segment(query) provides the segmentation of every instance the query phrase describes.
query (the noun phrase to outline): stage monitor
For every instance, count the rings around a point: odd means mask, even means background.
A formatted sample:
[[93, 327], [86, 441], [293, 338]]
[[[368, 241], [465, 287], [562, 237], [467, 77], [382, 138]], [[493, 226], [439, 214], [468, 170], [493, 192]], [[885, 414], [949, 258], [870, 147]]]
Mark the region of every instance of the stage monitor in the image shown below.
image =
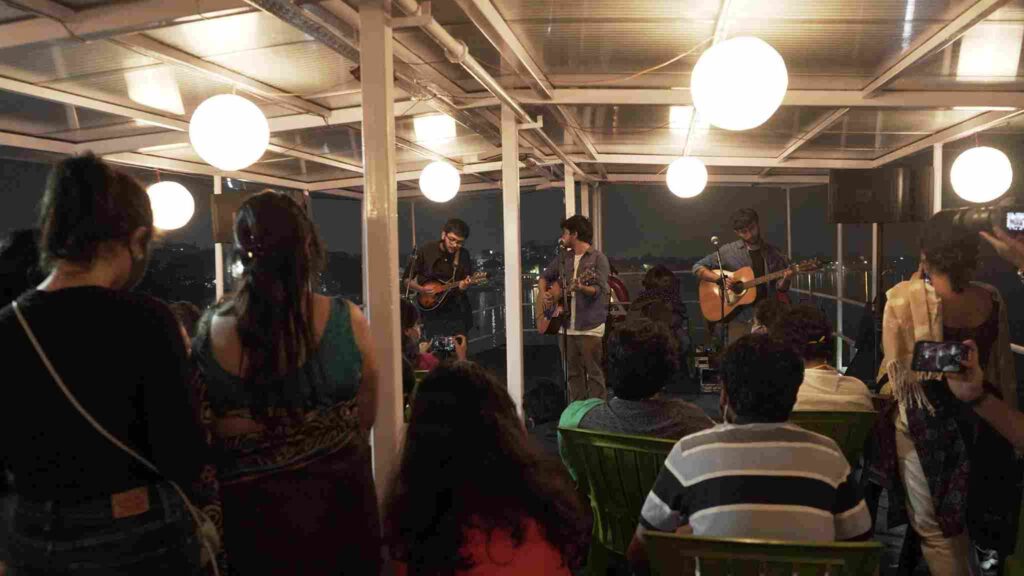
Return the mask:
[[932, 192], [932, 175], [931, 166], [890, 165], [871, 170], [859, 169], [835, 169], [830, 172], [828, 223], [884, 223], [915, 222], [927, 220], [931, 212]]

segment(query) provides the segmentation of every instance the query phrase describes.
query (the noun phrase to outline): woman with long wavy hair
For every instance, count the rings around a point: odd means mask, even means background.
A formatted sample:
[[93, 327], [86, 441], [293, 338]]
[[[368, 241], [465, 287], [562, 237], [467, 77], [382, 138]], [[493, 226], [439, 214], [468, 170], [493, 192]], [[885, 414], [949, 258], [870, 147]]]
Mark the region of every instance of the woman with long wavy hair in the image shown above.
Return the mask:
[[399, 466], [385, 508], [385, 539], [399, 567], [398, 574], [495, 576], [519, 574], [569, 575], [585, 551], [589, 524], [569, 478], [559, 461], [542, 454], [529, 438], [506, 390], [488, 372], [471, 362], [446, 363], [432, 371], [417, 389]]
[[288, 196], [267, 190], [244, 201], [234, 223], [235, 252], [243, 268], [238, 289], [205, 317], [193, 347], [212, 421], [212, 434], [222, 492], [225, 543], [231, 565], [239, 574], [377, 574], [380, 566], [379, 521], [368, 440], [375, 416], [377, 371], [370, 348], [367, 322], [354, 303], [317, 294], [312, 288], [323, 266], [324, 250], [313, 225], [303, 208]]

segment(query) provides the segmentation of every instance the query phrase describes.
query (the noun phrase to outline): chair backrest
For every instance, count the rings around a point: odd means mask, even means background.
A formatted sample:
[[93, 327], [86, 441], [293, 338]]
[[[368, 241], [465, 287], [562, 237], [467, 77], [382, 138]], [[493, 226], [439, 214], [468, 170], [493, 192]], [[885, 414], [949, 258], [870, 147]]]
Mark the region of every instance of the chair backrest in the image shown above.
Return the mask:
[[856, 465], [862, 455], [866, 441], [878, 416], [877, 412], [801, 412], [793, 411], [790, 417], [790, 422], [803, 428], [830, 437], [837, 443], [851, 465]]
[[657, 532], [645, 532], [645, 542], [653, 574], [678, 576], [695, 573], [694, 567], [699, 563], [700, 576], [754, 576], [767, 575], [790, 576], [873, 576], [878, 572], [883, 546], [877, 542], [794, 542], [733, 538], [708, 538]]
[[641, 509], [675, 441], [671, 440], [564, 427], [559, 429], [570, 462], [577, 473], [581, 491], [589, 496], [594, 514], [594, 536], [609, 550], [624, 555], [638, 524]]

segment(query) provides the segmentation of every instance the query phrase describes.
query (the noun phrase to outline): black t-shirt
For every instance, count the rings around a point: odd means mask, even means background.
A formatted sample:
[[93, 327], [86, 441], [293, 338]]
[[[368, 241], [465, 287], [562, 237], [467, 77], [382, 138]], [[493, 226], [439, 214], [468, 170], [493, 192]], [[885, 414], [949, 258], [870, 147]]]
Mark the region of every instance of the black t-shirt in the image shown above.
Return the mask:
[[[87, 411], [112, 434], [155, 464], [159, 470], [187, 490], [198, 475], [206, 454], [193, 392], [189, 385], [189, 365], [180, 328], [167, 306], [152, 297], [97, 287], [79, 287], [50, 292], [30, 291], [19, 297], [19, 305], [35, 335], [67, 387]], [[42, 363], [9, 305], [0, 310], [0, 346], [4, 352], [4, 376], [0, 391], [0, 462], [13, 472], [16, 492], [29, 499], [71, 502], [121, 492], [159, 479], [98, 433], [67, 400]]]
[[[455, 264], [455, 255], [444, 249], [441, 242], [432, 242], [419, 250], [411, 264], [411, 270], [406, 270], [405, 278], [413, 273], [419, 285], [432, 280], [444, 283], [461, 280], [473, 274], [473, 264], [468, 251], [461, 247], [458, 252], [458, 265]], [[465, 292], [455, 288], [452, 292], [436, 310], [422, 311], [425, 336], [467, 334], [473, 325], [472, 312], [468, 297]]]
[[[761, 248], [748, 250], [752, 264], [752, 269], [754, 273], [754, 277], [757, 278], [764, 276], [766, 272], [765, 260]], [[768, 293], [768, 287], [767, 283], [757, 285], [757, 301], [760, 301], [767, 297]]]

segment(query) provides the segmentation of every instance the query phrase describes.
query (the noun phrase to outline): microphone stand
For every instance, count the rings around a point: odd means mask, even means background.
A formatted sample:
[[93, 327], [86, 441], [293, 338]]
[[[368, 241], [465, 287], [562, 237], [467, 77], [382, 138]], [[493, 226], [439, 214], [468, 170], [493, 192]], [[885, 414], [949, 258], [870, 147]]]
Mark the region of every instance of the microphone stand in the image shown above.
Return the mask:
[[563, 367], [563, 381], [567, 404], [569, 403], [567, 352], [568, 340], [568, 324], [566, 318], [570, 323], [573, 319], [570, 315], [571, 311], [568, 304], [568, 288], [571, 280], [567, 280], [564, 257], [569, 248], [564, 246], [560, 242], [558, 248], [559, 278], [562, 284], [562, 293], [561, 298], [563, 309], [562, 313], [561, 332], [560, 336], [562, 340], [561, 352]]
[[416, 245], [414, 245], [407, 264], [407, 275], [405, 289], [405, 294], [404, 298], [408, 300], [410, 295], [411, 287], [411, 282], [413, 278], [413, 263], [414, 263], [418, 253], [418, 249]]
[[720, 290], [721, 316], [722, 348], [721, 353], [728, 345], [728, 324], [725, 320], [726, 294], [727, 286], [724, 267], [720, 251], [720, 244], [716, 242], [715, 246], [721, 277], [722, 275]]

